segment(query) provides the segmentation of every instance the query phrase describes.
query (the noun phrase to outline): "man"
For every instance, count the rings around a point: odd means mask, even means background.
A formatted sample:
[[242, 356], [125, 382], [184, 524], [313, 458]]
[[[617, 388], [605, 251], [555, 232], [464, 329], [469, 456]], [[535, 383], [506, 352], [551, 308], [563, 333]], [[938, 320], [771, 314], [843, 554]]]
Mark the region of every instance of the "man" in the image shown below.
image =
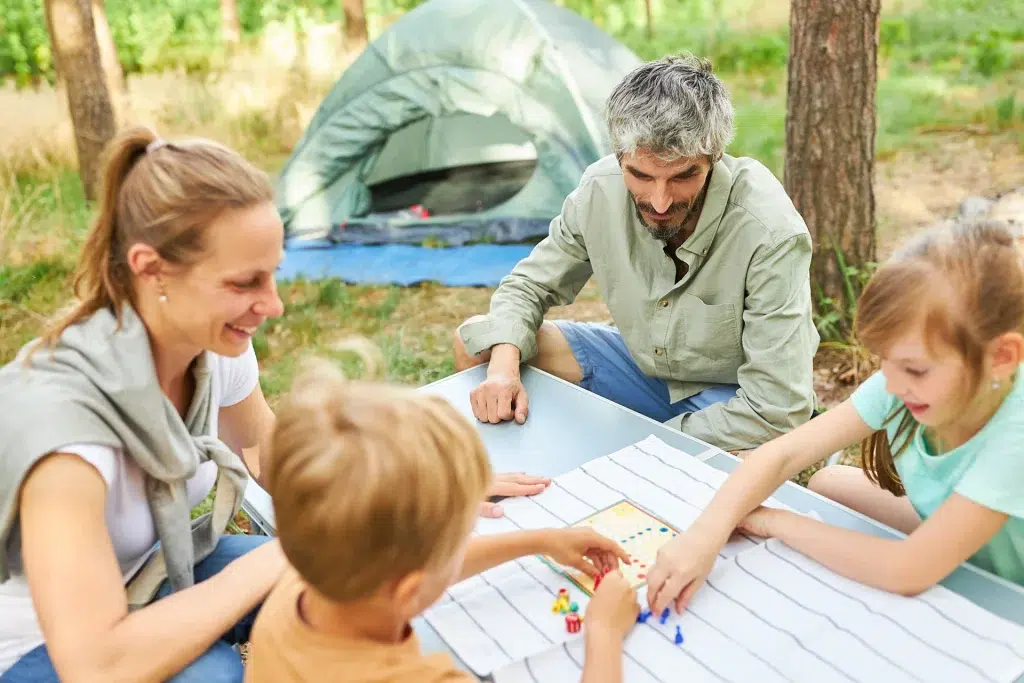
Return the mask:
[[[481, 422], [525, 421], [529, 402], [518, 372], [524, 361], [704, 441], [733, 452], [750, 449], [809, 419], [815, 406], [811, 363], [820, 339], [811, 318], [809, 275], [811, 244], [808, 230], [778, 180], [758, 161], [723, 154], [733, 135], [733, 109], [725, 88], [706, 61], [689, 56], [663, 58], [636, 68], [613, 90], [607, 103], [606, 122], [614, 153], [590, 166], [551, 224], [549, 235], [500, 282], [486, 316], [474, 316], [460, 326], [454, 339], [457, 370], [489, 361], [486, 380], [470, 394], [474, 413]], [[614, 319], [615, 327], [542, 319], [551, 306], [571, 303], [592, 275]]]

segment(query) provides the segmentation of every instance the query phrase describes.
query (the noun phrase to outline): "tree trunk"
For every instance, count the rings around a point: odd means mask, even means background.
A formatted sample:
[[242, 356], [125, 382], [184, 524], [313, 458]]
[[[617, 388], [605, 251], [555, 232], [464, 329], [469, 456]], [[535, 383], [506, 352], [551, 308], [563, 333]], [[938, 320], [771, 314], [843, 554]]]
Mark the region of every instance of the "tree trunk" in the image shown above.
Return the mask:
[[98, 47], [90, 0], [46, 0], [45, 5], [49, 24], [52, 28], [51, 45], [63, 72], [62, 77], [66, 85], [69, 108], [76, 139], [79, 172], [87, 199], [94, 199], [97, 191], [101, 156], [105, 147], [116, 132], [114, 113]]
[[107, 83], [112, 104], [115, 114], [115, 121], [118, 125], [125, 120], [126, 88], [124, 74], [117, 54], [116, 45], [106, 17], [104, 0], [91, 0], [92, 14], [101, 62]]
[[654, 31], [653, 28], [653, 15], [652, 0], [645, 0], [645, 13], [646, 29], [645, 27], [646, 37], [649, 39], [653, 38]]
[[222, 31], [222, 38], [225, 43], [230, 45], [237, 44], [241, 38], [241, 28], [237, 8], [237, 0], [220, 0], [221, 19]]
[[[875, 204], [873, 192], [875, 133], [875, 110], [880, 0], [791, 0], [784, 185], [807, 224], [815, 246], [810, 279], [820, 296], [833, 300], [835, 309], [843, 312], [843, 332], [850, 332], [848, 316], [860, 287], [848, 288], [842, 264], [859, 268], [875, 259]], [[816, 295], [815, 302], [820, 308], [822, 301]]]
[[[51, 51], [51, 56], [56, 85], [59, 89], [64, 86], [64, 81], [63, 68], [59, 60], [59, 56], [57, 51], [54, 47]], [[48, 35], [50, 39], [51, 46], [54, 46], [54, 36], [55, 34], [52, 21], [52, 16], [47, 3], [44, 1], [44, 18]]]
[[342, 7], [344, 18], [344, 30], [345, 48], [350, 51], [362, 50], [368, 43], [368, 29], [365, 12], [365, 5], [364, 0], [342, 0]]

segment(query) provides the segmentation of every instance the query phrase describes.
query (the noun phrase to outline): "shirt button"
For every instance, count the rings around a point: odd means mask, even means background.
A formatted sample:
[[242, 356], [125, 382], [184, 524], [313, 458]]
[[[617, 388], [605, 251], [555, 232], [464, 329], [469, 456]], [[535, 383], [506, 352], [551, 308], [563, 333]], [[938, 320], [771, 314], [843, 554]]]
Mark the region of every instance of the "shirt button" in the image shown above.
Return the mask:
[[663, 355], [664, 351], [664, 349], [660, 347], [656, 347], [655, 350], [655, 354], [659, 356]]
[[667, 300], [663, 299], [658, 302], [658, 306], [662, 308], [668, 307], [669, 303]]

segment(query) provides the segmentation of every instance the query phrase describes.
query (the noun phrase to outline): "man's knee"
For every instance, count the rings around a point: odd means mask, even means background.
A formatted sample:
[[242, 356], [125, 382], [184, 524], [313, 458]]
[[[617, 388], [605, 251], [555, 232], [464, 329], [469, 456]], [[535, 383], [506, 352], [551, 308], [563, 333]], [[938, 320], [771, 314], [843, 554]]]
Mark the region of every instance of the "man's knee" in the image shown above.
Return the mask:
[[537, 355], [527, 363], [572, 383], [579, 384], [582, 379], [582, 370], [564, 333], [554, 322], [545, 319], [537, 330]]
[[483, 319], [484, 315], [476, 315], [469, 318], [457, 327], [453, 333], [453, 348], [455, 371], [461, 371], [489, 361], [490, 353], [489, 348], [476, 355], [471, 355], [467, 350], [461, 336], [461, 328], [466, 325]]

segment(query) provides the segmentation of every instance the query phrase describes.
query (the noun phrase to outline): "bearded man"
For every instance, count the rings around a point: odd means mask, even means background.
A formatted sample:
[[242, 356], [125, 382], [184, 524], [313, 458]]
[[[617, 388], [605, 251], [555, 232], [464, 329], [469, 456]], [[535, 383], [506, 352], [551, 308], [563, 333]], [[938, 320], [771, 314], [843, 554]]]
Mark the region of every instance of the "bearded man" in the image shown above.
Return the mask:
[[[733, 452], [754, 448], [809, 419], [815, 408], [811, 363], [820, 339], [812, 320], [809, 275], [812, 242], [805, 224], [778, 179], [757, 160], [724, 154], [733, 136], [733, 109], [727, 92], [707, 61], [684, 54], [640, 65], [614, 88], [606, 104], [606, 123], [613, 153], [590, 165], [551, 223], [549, 235], [503, 279], [491, 299], [489, 313], [469, 318], [455, 331], [454, 352], [457, 371], [488, 362], [486, 379], [470, 393], [473, 412], [481, 422], [526, 421], [529, 401], [520, 379], [520, 364], [525, 362], [704, 441]], [[571, 303], [592, 276], [609, 308], [615, 326], [544, 319], [549, 307]]]

